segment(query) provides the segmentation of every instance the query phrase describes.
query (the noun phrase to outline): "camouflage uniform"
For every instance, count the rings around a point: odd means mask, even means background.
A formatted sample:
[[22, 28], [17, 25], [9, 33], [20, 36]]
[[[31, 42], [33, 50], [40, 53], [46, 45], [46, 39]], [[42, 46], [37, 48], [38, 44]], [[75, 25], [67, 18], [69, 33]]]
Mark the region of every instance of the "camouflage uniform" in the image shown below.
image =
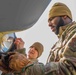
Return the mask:
[[[44, 75], [44, 65], [41, 63], [37, 61], [39, 60], [35, 59], [33, 59], [31, 60], [32, 64], [28, 65], [22, 69], [22, 71], [18, 73], [17, 72], [15, 73], [1, 74], [4, 75]], [[23, 50], [15, 50], [20, 53], [25, 54], [24, 52], [25, 52], [24, 48]]]
[[59, 32], [60, 35], [58, 36], [59, 38], [58, 42], [56, 42], [56, 43], [52, 48], [49, 55], [47, 62], [47, 64], [45, 66], [46, 72], [45, 70], [46, 75], [76, 75], [76, 23], [74, 22], [71, 23], [62, 27], [60, 27]]
[[39, 60], [35, 59], [31, 59], [32, 64], [28, 65], [22, 69], [23, 70], [19, 73], [14, 73], [14, 75], [44, 75], [44, 65], [41, 63], [37, 61]]
[[27, 65], [24, 69], [23, 67], [22, 73], [16, 74], [13, 75], [44, 75], [45, 71], [44, 73], [44, 65], [36, 60], [31, 61], [34, 63], [29, 65]]

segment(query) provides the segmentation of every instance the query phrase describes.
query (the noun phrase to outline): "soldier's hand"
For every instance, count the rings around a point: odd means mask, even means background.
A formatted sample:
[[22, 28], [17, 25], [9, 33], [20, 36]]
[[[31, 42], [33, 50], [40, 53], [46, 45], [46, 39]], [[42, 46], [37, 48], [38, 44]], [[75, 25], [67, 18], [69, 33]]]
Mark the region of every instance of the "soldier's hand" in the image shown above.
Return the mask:
[[25, 55], [21, 54], [17, 52], [13, 52], [9, 54], [11, 54], [11, 56], [9, 58], [9, 67], [13, 70], [17, 71], [21, 71], [23, 67], [24, 67], [30, 63], [30, 62]]
[[15, 44], [17, 49], [23, 49], [24, 47], [24, 41], [20, 38], [16, 38], [14, 44]]

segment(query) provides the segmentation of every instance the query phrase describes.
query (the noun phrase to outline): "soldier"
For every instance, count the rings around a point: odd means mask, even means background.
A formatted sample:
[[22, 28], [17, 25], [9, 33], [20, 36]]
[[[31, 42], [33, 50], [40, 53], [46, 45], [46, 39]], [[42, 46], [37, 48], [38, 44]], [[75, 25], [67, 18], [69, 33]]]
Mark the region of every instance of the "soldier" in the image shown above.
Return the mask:
[[[32, 75], [41, 75], [42, 72], [42, 75], [44, 75], [44, 72], [47, 75], [76, 75], [76, 22], [72, 21], [72, 15], [70, 10], [65, 4], [57, 2], [57, 3], [54, 4], [49, 12], [49, 16], [48, 20], [49, 26], [53, 32], [57, 35], [59, 39], [51, 49], [50, 53], [48, 57], [47, 62], [45, 66], [42, 66], [42, 69], [38, 67], [40, 67], [40, 66], [36, 64], [36, 65], [26, 66], [30, 63], [28, 59], [24, 58], [25, 61], [26, 59], [25, 67], [22, 66], [21, 68], [22, 62], [23, 61], [20, 61], [19, 65], [18, 62], [16, 62], [16, 58], [15, 58], [16, 56], [19, 61], [22, 56], [21, 54], [16, 53], [10, 56], [13, 58], [10, 59], [10, 63], [9, 65], [11, 69], [16, 71], [17, 73], [17, 71], [21, 72], [23, 68], [25, 69], [24, 72], [25, 74], [22, 75], [26, 75], [26, 70], [27, 68], [29, 72], [28, 73]], [[20, 69], [15, 68], [15, 66], [18, 66]], [[13, 61], [15, 61], [15, 64], [12, 64]], [[20, 58], [18, 58], [19, 56]], [[38, 74], [39, 73], [41, 74]]]
[[[40, 64], [41, 64], [39, 61], [38, 63], [38, 59], [42, 54], [44, 50], [44, 49], [43, 45], [39, 42], [36, 42], [31, 45], [29, 50], [27, 55], [26, 52], [24, 51], [26, 51], [24, 47], [24, 41], [20, 38], [16, 38], [14, 43], [16, 46], [16, 50], [15, 51], [25, 55], [29, 60], [30, 61], [34, 64], [37, 64], [35, 63]], [[13, 73], [2, 73], [2, 75], [13, 75]], [[44, 64], [42, 64], [42, 65], [43, 65]], [[28, 75], [29, 75], [29, 74], [28, 73]]]
[[40, 42], [36, 42], [32, 44], [29, 48], [30, 48], [28, 52], [28, 54], [26, 54], [26, 51], [24, 47], [24, 42], [21, 38], [17, 38], [14, 43], [16, 46], [16, 50], [14, 51], [16, 51], [25, 55], [26, 55], [29, 60], [33, 62], [38, 62], [38, 59], [42, 54], [44, 50], [44, 47], [43, 46]]
[[36, 63], [34, 62], [38, 62], [38, 58], [42, 55], [44, 49], [42, 44], [38, 42], [33, 43], [30, 47], [30, 48], [28, 52], [28, 56], [27, 54], [28, 58], [29, 59], [33, 62]]

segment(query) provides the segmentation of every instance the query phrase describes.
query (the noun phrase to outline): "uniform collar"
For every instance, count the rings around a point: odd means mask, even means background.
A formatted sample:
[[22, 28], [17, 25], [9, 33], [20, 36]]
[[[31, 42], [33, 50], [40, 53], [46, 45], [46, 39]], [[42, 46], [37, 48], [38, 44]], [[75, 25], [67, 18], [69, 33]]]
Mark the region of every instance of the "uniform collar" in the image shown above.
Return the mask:
[[30, 59], [30, 61], [34, 63], [38, 62], [38, 59]]
[[73, 22], [72, 22], [64, 26], [61, 26], [59, 29], [59, 34], [57, 35], [59, 39], [62, 34], [67, 28], [67, 26], [68, 28], [70, 24], [71, 25], [75, 23], [76, 23], [75, 21]]

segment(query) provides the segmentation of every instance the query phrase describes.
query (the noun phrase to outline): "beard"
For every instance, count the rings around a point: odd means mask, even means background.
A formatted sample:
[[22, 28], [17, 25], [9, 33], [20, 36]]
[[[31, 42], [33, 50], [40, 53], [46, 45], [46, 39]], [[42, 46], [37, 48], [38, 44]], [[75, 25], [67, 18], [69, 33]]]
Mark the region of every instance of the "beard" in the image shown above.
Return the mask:
[[56, 30], [55, 34], [58, 35], [59, 33], [59, 27], [64, 26], [64, 22], [61, 16], [60, 19], [57, 25], [56, 26]]

